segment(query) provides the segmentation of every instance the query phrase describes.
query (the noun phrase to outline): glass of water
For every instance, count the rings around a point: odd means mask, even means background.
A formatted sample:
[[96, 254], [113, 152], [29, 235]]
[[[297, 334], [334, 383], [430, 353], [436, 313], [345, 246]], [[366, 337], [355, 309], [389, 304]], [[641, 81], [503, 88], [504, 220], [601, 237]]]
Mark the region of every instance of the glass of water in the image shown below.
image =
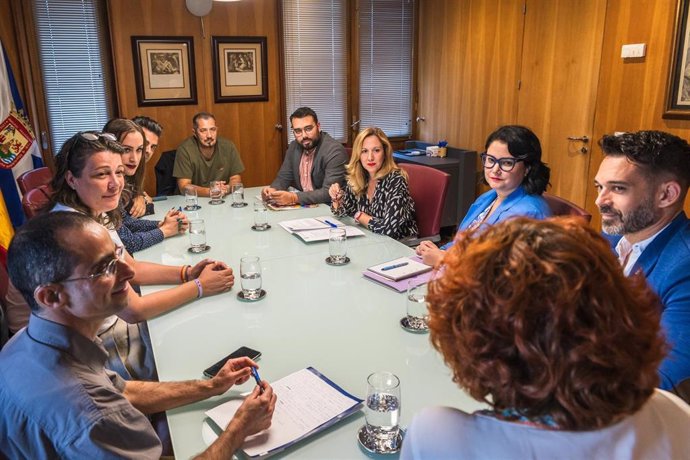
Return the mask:
[[232, 186], [231, 190], [232, 196], [232, 207], [243, 207], [247, 205], [244, 201], [244, 188], [242, 183], [237, 183]]
[[268, 211], [266, 206], [262, 199], [258, 198], [254, 201], [254, 226], [251, 228], [258, 231], [266, 230], [270, 228], [267, 217]]
[[329, 234], [329, 257], [326, 261], [332, 265], [342, 265], [347, 263], [350, 261], [347, 257], [347, 237], [345, 228], [331, 228]]
[[196, 187], [192, 185], [187, 185], [184, 190], [185, 198], [185, 204], [186, 204], [184, 209], [188, 211], [192, 211], [200, 209], [200, 207], [198, 204], [198, 196], [197, 192]]
[[190, 252], [198, 253], [206, 251], [208, 248], [206, 242], [206, 236], [205, 223], [203, 219], [193, 219], [189, 221]]
[[262, 291], [262, 279], [260, 259], [258, 256], [249, 256], [241, 258], [240, 270], [242, 293], [243, 300], [257, 300], [261, 297]]
[[390, 372], [381, 371], [373, 373], [367, 377], [367, 393], [365, 409], [366, 431], [370, 445], [375, 452], [387, 453], [399, 451], [402, 442], [399, 430], [400, 410], [400, 401], [401, 395], [399, 378]]
[[407, 316], [400, 321], [403, 328], [411, 332], [428, 332], [428, 312], [426, 300], [428, 284], [414, 285], [412, 282], [408, 284], [406, 303], [406, 308]]
[[211, 181], [209, 189], [210, 199], [211, 197], [210, 204], [212, 205], [216, 205], [224, 203], [224, 200], [222, 200], [222, 181]]

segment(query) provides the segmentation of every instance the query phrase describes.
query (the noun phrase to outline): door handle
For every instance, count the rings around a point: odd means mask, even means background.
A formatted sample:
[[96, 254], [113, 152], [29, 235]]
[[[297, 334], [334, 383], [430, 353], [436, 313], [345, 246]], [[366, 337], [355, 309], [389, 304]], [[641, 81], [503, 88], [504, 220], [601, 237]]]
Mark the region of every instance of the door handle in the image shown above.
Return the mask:
[[[586, 135], [578, 137], [572, 136], [570, 136], [566, 138], [570, 141], [576, 141], [581, 142], [586, 145], [589, 141], [589, 137]], [[579, 149], [580, 153], [585, 154], [588, 152], [588, 148], [584, 145]]]
[[281, 131], [283, 130], [283, 128], [282, 124], [278, 123], [279, 124], [275, 124], [274, 127], [276, 130]]
[[417, 116], [416, 118], [416, 122], [419, 123], [420, 121], [424, 122], [426, 120], [425, 117], [421, 116]]
[[357, 120], [353, 122], [350, 126], [350, 128], [354, 130], [354, 129], [360, 124], [361, 120]]

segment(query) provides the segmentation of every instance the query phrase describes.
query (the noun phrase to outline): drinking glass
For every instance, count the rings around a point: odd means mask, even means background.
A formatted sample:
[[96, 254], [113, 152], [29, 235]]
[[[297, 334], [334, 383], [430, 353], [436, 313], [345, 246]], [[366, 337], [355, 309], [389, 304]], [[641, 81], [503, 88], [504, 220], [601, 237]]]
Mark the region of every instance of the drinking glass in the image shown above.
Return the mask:
[[211, 205], [216, 205], [224, 203], [224, 200], [222, 200], [222, 181], [211, 181], [209, 189], [211, 201], [210, 202]]
[[189, 234], [191, 247], [190, 248], [190, 252], [202, 252], [207, 249], [206, 238], [205, 223], [203, 219], [193, 219], [189, 221]]
[[399, 424], [401, 403], [400, 381], [397, 376], [389, 372], [382, 371], [370, 374], [367, 379], [367, 393], [365, 409], [366, 429], [369, 441], [373, 443], [373, 447], [376, 452], [394, 452], [400, 449]]
[[330, 263], [338, 265], [347, 263], [347, 241], [346, 230], [343, 228], [331, 228], [329, 235], [329, 247]]
[[191, 185], [185, 187], [184, 191], [185, 197], [185, 202], [186, 204], [184, 209], [188, 211], [192, 211], [200, 209], [200, 207], [198, 204], [198, 197], [196, 187]]
[[258, 256], [249, 256], [241, 258], [240, 270], [242, 293], [245, 300], [259, 300], [261, 293], [262, 279], [260, 259]]
[[268, 212], [267, 208], [264, 202], [260, 199], [256, 199], [254, 202], [254, 225], [252, 228], [255, 230], [265, 230], [269, 228], [267, 216]]
[[247, 205], [244, 201], [244, 189], [242, 183], [237, 183], [232, 186], [231, 190], [232, 192], [232, 207], [243, 207]]
[[428, 313], [426, 299], [428, 284], [416, 285], [409, 283], [407, 291], [406, 308], [407, 315], [402, 322], [404, 328], [413, 332], [428, 332]]

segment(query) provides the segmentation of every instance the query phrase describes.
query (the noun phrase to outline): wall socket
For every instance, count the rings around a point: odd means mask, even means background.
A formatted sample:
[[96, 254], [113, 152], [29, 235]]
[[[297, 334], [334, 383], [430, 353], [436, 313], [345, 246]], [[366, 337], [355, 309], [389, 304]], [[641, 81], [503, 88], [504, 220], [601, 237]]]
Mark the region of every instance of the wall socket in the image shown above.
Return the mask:
[[646, 54], [646, 44], [642, 43], [638, 44], [627, 44], [622, 46], [621, 53], [621, 58], [643, 58]]

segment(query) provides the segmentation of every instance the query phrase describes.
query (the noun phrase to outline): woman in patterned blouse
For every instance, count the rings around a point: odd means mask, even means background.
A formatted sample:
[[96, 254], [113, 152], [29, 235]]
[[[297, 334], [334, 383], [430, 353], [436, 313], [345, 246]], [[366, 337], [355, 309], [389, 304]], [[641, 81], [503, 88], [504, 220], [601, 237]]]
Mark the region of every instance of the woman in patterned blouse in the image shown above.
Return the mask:
[[329, 192], [332, 201], [331, 210], [337, 216], [350, 215], [359, 223], [373, 232], [399, 239], [416, 236], [418, 231], [414, 215], [414, 204], [409, 192], [406, 173], [397, 167], [393, 160], [392, 147], [385, 133], [380, 128], [368, 128], [359, 133], [354, 142], [350, 161], [346, 168], [347, 172], [347, 185], [343, 191], [337, 182], [330, 187]]
[[146, 140], [142, 128], [131, 120], [123, 119], [112, 119], [105, 126], [103, 131], [113, 134], [126, 151], [122, 156], [125, 174], [125, 189], [122, 201], [124, 205], [119, 208], [122, 214], [122, 225], [118, 228], [117, 232], [125, 247], [130, 254], [140, 251], [161, 242], [165, 238], [177, 235], [185, 232], [188, 225], [186, 217], [183, 213], [174, 209], [168, 212], [161, 222], [138, 218], [144, 214], [144, 209], [151, 199], [143, 192], [143, 182], [145, 166], [143, 159], [143, 153], [146, 149]]

